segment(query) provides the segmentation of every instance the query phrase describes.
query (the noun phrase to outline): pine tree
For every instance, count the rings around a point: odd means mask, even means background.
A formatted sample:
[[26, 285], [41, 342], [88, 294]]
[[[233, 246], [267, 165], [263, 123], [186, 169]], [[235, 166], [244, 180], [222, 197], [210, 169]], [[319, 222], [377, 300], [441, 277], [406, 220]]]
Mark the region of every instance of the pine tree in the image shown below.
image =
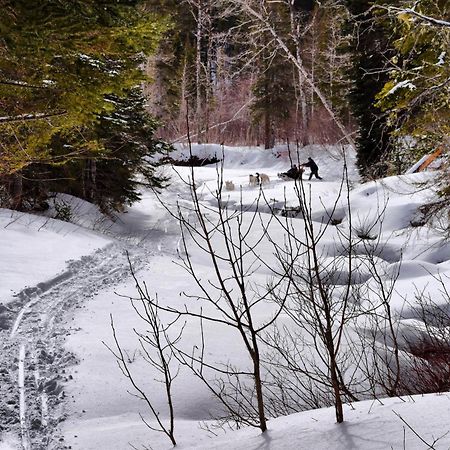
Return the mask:
[[384, 28], [378, 23], [373, 21], [370, 12], [371, 1], [365, 0], [346, 0], [345, 2], [349, 10], [357, 19], [353, 24], [356, 30], [351, 51], [352, 55], [351, 59], [352, 65], [349, 72], [349, 77], [354, 81], [349, 93], [349, 99], [353, 114], [358, 124], [357, 151], [357, 162], [361, 175], [366, 178], [386, 174], [387, 170], [385, 158], [390, 152], [390, 130], [386, 118], [376, 106], [376, 96], [388, 79], [388, 75], [384, 69], [386, 60], [390, 55], [391, 50], [388, 44]]
[[282, 128], [283, 122], [287, 121], [291, 112], [290, 106], [293, 102], [294, 95], [293, 84], [293, 74], [292, 67], [286, 63], [284, 57], [278, 54], [274, 57], [271, 57], [266, 54], [259, 63], [259, 72], [255, 83], [253, 87], [253, 92], [255, 99], [252, 105], [253, 116], [256, 122], [262, 124], [264, 149], [274, 148], [276, 138], [276, 134], [275, 130]]
[[[286, 59], [285, 55], [273, 41], [272, 37], [264, 33], [259, 35], [256, 45], [256, 49], [259, 53], [256, 65], [256, 77], [253, 87], [253, 92], [255, 99], [252, 105], [253, 118], [258, 124], [262, 124], [262, 140], [266, 149], [274, 147], [277, 136], [275, 130], [281, 130], [291, 115], [292, 109], [291, 105], [295, 104], [295, 89], [294, 80], [295, 74], [293, 66]], [[282, 36], [290, 32], [289, 19], [290, 9], [282, 5], [271, 5], [268, 9], [273, 26], [277, 28]]]
[[[406, 165], [410, 164], [424, 154], [429, 153], [440, 147], [443, 151], [448, 145], [447, 137], [450, 133], [450, 65], [448, 51], [450, 47], [450, 21], [445, 25], [443, 19], [449, 15], [449, 3], [442, 0], [435, 2], [426, 0], [416, 3], [409, 13], [406, 8], [380, 9], [380, 13], [388, 16], [384, 24], [393, 38], [394, 54], [388, 63], [389, 77], [377, 96], [378, 100], [377, 106], [387, 115], [389, 123], [393, 131], [392, 136], [396, 146], [393, 157], [399, 152]], [[412, 142], [407, 152], [403, 151], [405, 139]], [[443, 23], [433, 23], [434, 19]], [[414, 11], [423, 17], [414, 15]]]
[[[150, 187], [158, 190], [165, 186], [167, 179], [156, 174], [157, 162], [154, 158], [156, 154], [170, 151], [168, 144], [155, 138], [155, 132], [159, 124], [145, 109], [145, 100], [140, 89], [135, 88], [127, 92], [125, 98], [112, 94], [105, 98], [114, 105], [114, 111], [105, 111], [100, 114], [98, 121], [91, 130], [85, 128], [84, 133], [94, 135], [103, 146], [102, 158], [97, 158], [94, 152], [91, 158], [76, 159], [61, 166], [52, 168], [51, 172], [52, 178], [57, 181], [46, 186], [57, 192], [65, 192], [83, 198], [100, 206], [103, 211], [107, 213], [113, 210], [120, 210], [124, 204], [131, 204], [141, 198], [140, 190], [144, 187]], [[58, 146], [62, 148], [72, 145], [71, 141], [59, 139]]]
[[[104, 147], [96, 135], [82, 133], [86, 128], [93, 129], [102, 111], [111, 111], [115, 109], [106, 96], [113, 94], [120, 96], [141, 82], [144, 77], [140, 68], [144, 55], [154, 51], [157, 40], [165, 26], [162, 21], [143, 9], [144, 2], [126, 0], [93, 2], [88, 0], [46, 0], [31, 3], [25, 0], [3, 0], [2, 8], [9, 13], [0, 17], [0, 30], [4, 39], [0, 41], [0, 132], [2, 136], [0, 155], [0, 181], [12, 198], [11, 207], [21, 208], [23, 193], [22, 171], [27, 170], [33, 179], [33, 167], [40, 173], [42, 165], [59, 165], [74, 159], [99, 157], [103, 155]], [[72, 143], [70, 147], [54, 148], [54, 142], [68, 138]]]

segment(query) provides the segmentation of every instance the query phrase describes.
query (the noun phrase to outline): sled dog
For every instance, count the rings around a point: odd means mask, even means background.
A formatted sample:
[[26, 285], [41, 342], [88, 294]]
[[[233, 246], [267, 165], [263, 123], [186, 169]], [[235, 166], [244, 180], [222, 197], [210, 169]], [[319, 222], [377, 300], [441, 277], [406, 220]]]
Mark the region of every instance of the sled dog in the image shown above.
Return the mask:
[[235, 186], [233, 182], [231, 181], [225, 181], [225, 190], [229, 191], [233, 191], [235, 190]]

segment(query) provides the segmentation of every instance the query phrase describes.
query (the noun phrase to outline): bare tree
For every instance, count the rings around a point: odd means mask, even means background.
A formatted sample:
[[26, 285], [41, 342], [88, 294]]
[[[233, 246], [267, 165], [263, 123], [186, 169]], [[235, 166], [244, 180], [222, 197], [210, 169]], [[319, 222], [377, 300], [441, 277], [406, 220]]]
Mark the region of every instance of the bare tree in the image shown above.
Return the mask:
[[409, 307], [408, 317], [412, 317], [418, 321], [414, 331], [407, 334], [404, 338], [406, 342], [406, 350], [415, 357], [408, 359], [408, 364], [405, 364], [405, 372], [409, 378], [407, 387], [411, 393], [447, 392], [449, 388], [450, 366], [450, 291], [448, 287], [449, 277], [445, 274], [437, 274], [433, 276], [434, 293], [432, 295], [427, 289], [416, 289], [412, 299], [406, 299]]
[[[238, 0], [238, 3], [241, 7], [244, 13], [254, 22], [253, 33], [267, 33], [277, 45], [280, 50], [284, 53], [287, 60], [291, 62], [298, 71], [299, 76], [310, 89], [313, 94], [317, 96], [323, 106], [342, 134], [342, 139], [346, 141], [354, 147], [354, 142], [349, 132], [343, 124], [337, 113], [334, 110], [330, 102], [326, 97], [304, 65], [301, 59], [299, 60], [297, 55], [292, 52], [289, 45], [277, 30], [272, 22], [271, 18], [269, 2], [252, 0]], [[290, 2], [285, 5], [289, 7]]]
[[178, 374], [178, 366], [173, 367], [174, 354], [173, 347], [180, 341], [184, 326], [180, 327], [174, 336], [170, 336], [172, 327], [178, 323], [179, 315], [166, 324], [162, 322], [158, 310], [158, 297], [153, 298], [149, 293], [146, 284], [138, 282], [130, 263], [130, 270], [134, 280], [138, 294], [138, 298], [130, 298], [131, 305], [139, 319], [148, 327], [146, 331], [133, 330], [139, 341], [139, 352], [147, 363], [158, 372], [161, 378], [154, 380], [159, 384], [164, 386], [168, 417], [167, 422], [162, 417], [154, 402], [135, 376], [131, 367], [132, 360], [121, 344], [117, 335], [112, 315], [111, 316], [111, 326], [115, 345], [114, 349], [105, 343], [104, 344], [113, 354], [122, 373], [129, 381], [133, 387], [134, 395], [145, 403], [157, 423], [158, 427], [152, 426], [144, 416], [140, 414], [141, 419], [149, 429], [164, 433], [170, 440], [174, 446], [176, 445], [175, 432], [175, 417], [172, 385]]
[[[305, 185], [300, 179], [296, 184], [298, 205], [297, 209], [302, 219], [300, 229], [294, 223], [295, 219], [278, 220], [285, 234], [284, 244], [280, 245], [272, 240], [280, 266], [285, 270], [290, 267], [292, 277], [289, 281], [288, 300], [284, 301], [284, 311], [294, 326], [288, 325], [271, 334], [266, 334], [266, 342], [273, 350], [272, 355], [278, 352], [279, 358], [275, 359], [275, 364], [315, 380], [316, 389], [325, 389], [319, 397], [325, 397], [331, 393], [338, 423], [343, 422], [343, 396], [354, 398], [344, 380], [347, 356], [342, 349], [348, 324], [356, 312], [352, 299], [352, 289], [355, 270], [353, 264], [351, 216], [347, 202], [350, 235], [345, 235], [346, 251], [345, 258], [336, 263], [336, 258], [325, 258], [321, 250], [320, 243], [331, 222], [337, 202], [330, 212], [324, 223], [317, 224], [312, 215], [311, 198]], [[336, 272], [337, 266], [343, 263], [348, 266], [340, 289], [335, 289], [332, 277]], [[341, 194], [348, 192], [347, 178], [343, 176], [341, 187]], [[344, 164], [344, 175], [347, 171]]]
[[[201, 342], [197, 347], [201, 351], [189, 353], [177, 348], [176, 353], [180, 362], [189, 366], [197, 376], [201, 378], [214, 395], [223, 405], [227, 413], [224, 418], [230, 418], [236, 422], [258, 427], [264, 432], [267, 428], [261, 360], [260, 336], [277, 318], [283, 310], [286, 291], [292, 278], [290, 266], [282, 268], [269, 287], [262, 286], [252, 278], [260, 266], [270, 268], [268, 262], [261, 258], [259, 252], [268, 235], [271, 219], [266, 224], [261, 218], [260, 207], [263, 203], [262, 187], [251, 208], [247, 208], [241, 203], [231, 207], [224, 192], [223, 167], [217, 166], [217, 190], [208, 193], [212, 198], [213, 206], [203, 200], [201, 190], [197, 184], [195, 172], [191, 167], [188, 178], [183, 180], [188, 189], [189, 201], [178, 201], [174, 209], [166, 205], [168, 212], [179, 222], [181, 234], [180, 264], [190, 276], [198, 292], [188, 292], [184, 294], [189, 301], [182, 309], [167, 305], [155, 304], [159, 310], [167, 311], [179, 316], [199, 319], [202, 331], [205, 323], [210, 323], [234, 329], [249, 358], [251, 369], [237, 369], [227, 362], [220, 363], [209, 361], [204, 351], [208, 337], [202, 332]], [[193, 251], [199, 252], [209, 260], [211, 271], [207, 280], [202, 277], [192, 255]], [[264, 320], [255, 313], [267, 307], [268, 301], [276, 297], [280, 303]], [[211, 371], [221, 376], [215, 382], [207, 377]]]

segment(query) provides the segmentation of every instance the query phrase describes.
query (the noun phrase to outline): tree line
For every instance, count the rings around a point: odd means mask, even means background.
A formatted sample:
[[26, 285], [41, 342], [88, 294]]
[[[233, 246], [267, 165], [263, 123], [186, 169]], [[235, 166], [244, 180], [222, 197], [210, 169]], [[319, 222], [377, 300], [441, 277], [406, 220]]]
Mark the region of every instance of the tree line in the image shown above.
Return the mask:
[[167, 20], [154, 12], [142, 1], [88, 1], [84, 0], [31, 2], [18, 0], [1, 0], [0, 5], [2, 12], [0, 24], [0, 205], [16, 209], [44, 209], [49, 192], [67, 192], [97, 203], [106, 211], [118, 208], [137, 199], [139, 183], [160, 186], [165, 181], [155, 175], [154, 168], [147, 160], [148, 156], [163, 148], [165, 144], [156, 138], [157, 121], [146, 110], [146, 101], [141, 89], [144, 76], [141, 66], [151, 52], [155, 51], [159, 37], [168, 25]]
[[449, 68], [447, 51], [449, 44], [448, 3], [443, 1], [398, 2], [370, 2], [365, 0], [289, 1], [272, 2], [251, 0], [186, 0], [181, 2], [153, 0], [153, 4], [171, 13], [173, 26], [151, 63], [151, 72], [158, 82], [148, 88], [153, 95], [153, 110], [164, 122], [163, 133], [170, 139], [186, 139], [186, 111], [198, 142], [224, 142], [242, 144], [259, 144], [269, 148], [280, 142], [301, 146], [310, 143], [349, 143], [357, 146], [359, 170], [365, 178], [401, 172], [414, 160], [440, 146], [447, 149], [449, 93]]
[[[185, 141], [188, 121], [194, 138], [199, 142], [263, 145], [268, 149], [281, 142], [298, 148], [311, 143], [354, 144], [359, 168], [364, 178], [403, 172], [412, 161], [438, 147], [448, 149], [449, 72], [448, 51], [450, 38], [447, 3], [443, 0], [411, 2], [388, 1], [375, 4], [366, 0], [287, 1], [225, 0], [44, 1], [33, 5], [21, 0], [0, 0], [3, 15], [0, 19], [0, 196], [3, 205], [16, 209], [39, 208], [50, 191], [65, 191], [97, 203], [108, 211], [138, 199], [138, 183], [164, 185], [146, 156], [168, 147], [157, 135], [170, 142]], [[441, 191], [448, 196], [445, 182]]]

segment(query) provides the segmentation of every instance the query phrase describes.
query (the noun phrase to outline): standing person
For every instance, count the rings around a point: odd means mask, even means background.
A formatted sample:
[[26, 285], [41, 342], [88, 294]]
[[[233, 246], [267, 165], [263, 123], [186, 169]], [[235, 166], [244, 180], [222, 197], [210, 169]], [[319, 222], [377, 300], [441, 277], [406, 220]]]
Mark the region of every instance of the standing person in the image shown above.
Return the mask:
[[319, 168], [318, 167], [314, 160], [310, 157], [308, 157], [308, 162], [304, 164], [301, 165], [304, 167], [309, 167], [311, 171], [309, 178], [310, 181], [313, 175], [317, 178], [317, 179], [322, 180], [318, 173]]

